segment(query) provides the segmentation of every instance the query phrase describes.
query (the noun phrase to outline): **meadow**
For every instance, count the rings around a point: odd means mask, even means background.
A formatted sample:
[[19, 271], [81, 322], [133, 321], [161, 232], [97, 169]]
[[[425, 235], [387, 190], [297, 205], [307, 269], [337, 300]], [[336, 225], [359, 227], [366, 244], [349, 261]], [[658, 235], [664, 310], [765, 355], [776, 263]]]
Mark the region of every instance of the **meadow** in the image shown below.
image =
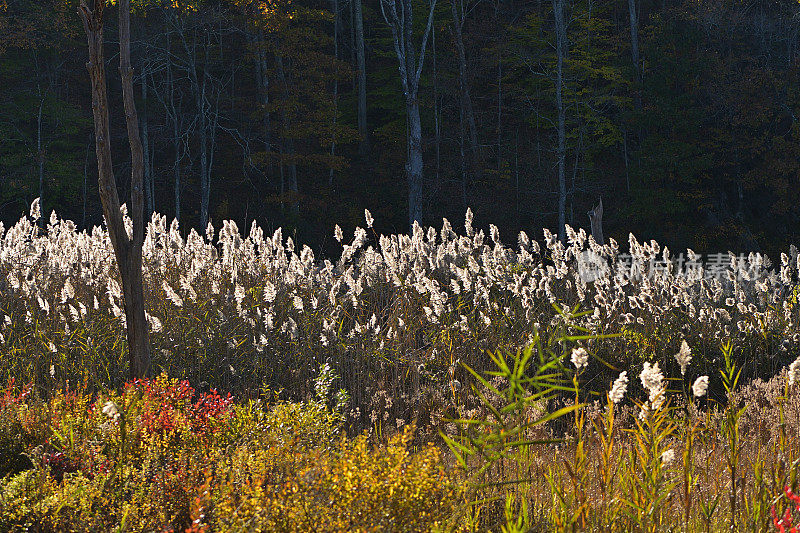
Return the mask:
[[631, 235], [625, 252], [613, 238], [604, 246], [568, 227], [566, 245], [545, 229], [543, 244], [520, 232], [513, 247], [502, 244], [497, 227], [475, 229], [468, 210], [462, 235], [445, 220], [440, 228], [415, 227], [410, 235], [377, 235], [368, 211], [365, 226], [346, 239], [338, 225], [333, 233], [343, 250], [337, 259], [320, 259], [276, 230], [271, 237], [254, 225], [245, 237], [232, 221], [183, 236], [177, 224], [153, 214], [144, 246], [144, 274], [154, 377], [128, 383], [122, 297], [110, 240], [102, 227], [86, 233], [53, 214], [44, 225], [36, 202], [29, 215], [0, 233], [0, 444], [0, 531], [791, 531], [800, 520], [797, 473], [800, 454], [800, 258], [794, 245], [773, 265], [765, 256], [724, 254], [705, 262], [690, 249], [676, 257], [656, 242], [640, 243]]

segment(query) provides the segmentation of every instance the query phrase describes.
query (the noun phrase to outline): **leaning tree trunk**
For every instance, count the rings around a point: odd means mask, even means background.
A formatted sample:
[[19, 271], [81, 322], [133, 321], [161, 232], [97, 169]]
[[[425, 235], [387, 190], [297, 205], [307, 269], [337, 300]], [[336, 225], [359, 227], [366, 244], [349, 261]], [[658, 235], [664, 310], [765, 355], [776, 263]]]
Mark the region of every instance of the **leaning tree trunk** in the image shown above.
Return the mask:
[[129, 350], [129, 375], [132, 379], [149, 375], [150, 363], [148, 326], [144, 308], [142, 269], [142, 248], [144, 239], [143, 200], [143, 151], [139, 135], [138, 120], [135, 107], [130, 59], [130, 0], [119, 0], [120, 46], [120, 68], [127, 128], [131, 152], [131, 200], [130, 213], [133, 220], [133, 234], [131, 238], [126, 231], [114, 176], [111, 155], [108, 106], [103, 48], [103, 14], [106, 0], [94, 0], [91, 11], [83, 0], [79, 9], [87, 37], [89, 52], [88, 68], [92, 87], [92, 103], [95, 132], [99, 190], [104, 215], [119, 268], [122, 281]]

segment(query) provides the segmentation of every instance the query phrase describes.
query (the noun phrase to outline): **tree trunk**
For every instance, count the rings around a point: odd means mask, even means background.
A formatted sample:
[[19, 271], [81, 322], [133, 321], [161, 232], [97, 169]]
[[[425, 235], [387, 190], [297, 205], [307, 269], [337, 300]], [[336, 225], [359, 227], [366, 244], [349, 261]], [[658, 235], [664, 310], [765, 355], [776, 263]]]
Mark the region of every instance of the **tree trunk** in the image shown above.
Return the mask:
[[173, 165], [174, 193], [174, 197], [175, 219], [180, 222], [181, 214], [181, 191], [180, 158], [180, 139], [178, 132], [177, 123], [175, 123], [173, 128], [174, 142], [173, 142], [175, 154]]
[[629, 163], [627, 147], [627, 131], [623, 131], [623, 140], [622, 144], [624, 164], [625, 169], [626, 191], [629, 195], [630, 193]]
[[423, 201], [423, 167], [422, 140], [421, 121], [418, 100], [414, 98], [407, 101], [406, 105], [408, 124], [408, 151], [407, 174], [409, 193], [409, 225], [412, 226], [415, 221], [422, 224]]
[[[463, 103], [463, 98], [459, 98], [459, 156], [461, 175], [462, 190], [466, 190], [467, 182], [467, 163], [465, 134], [465, 111]], [[463, 92], [460, 91], [460, 96], [463, 96]]]
[[173, 162], [174, 190], [174, 198], [175, 220], [180, 222], [181, 214], [181, 186], [180, 163], [182, 158], [181, 153], [181, 140], [179, 130], [179, 119], [175, 101], [175, 89], [172, 68], [171, 43], [170, 33], [166, 32], [166, 70], [168, 99], [161, 99], [164, 107], [172, 122], [174, 158]]
[[361, 139], [359, 147], [359, 155], [363, 158], [369, 155], [369, 138], [367, 122], [366, 74], [365, 65], [365, 54], [362, 6], [361, 0], [352, 0], [354, 11], [355, 41], [357, 62], [358, 94], [358, 106], [357, 117], [358, 129]]
[[563, 82], [563, 64], [565, 53], [565, 26], [563, 14], [563, 0], [553, 0], [554, 15], [555, 19], [557, 64], [556, 81], [556, 103], [558, 118], [557, 128], [558, 132], [558, 147], [557, 151], [559, 192], [558, 199], [558, 236], [561, 241], [565, 243], [566, 188], [565, 175], [565, 113], [562, 96]]
[[269, 111], [269, 75], [266, 54], [263, 50], [260, 55], [260, 59], [262, 76], [261, 90], [262, 100], [262, 104], [264, 108], [263, 126], [264, 132], [264, 146], [266, 154], [267, 171], [271, 173], [272, 165], [272, 161], [271, 154], [272, 150], [271, 125], [271, 115]]
[[[173, 137], [174, 159], [173, 165], [174, 185], [174, 195], [175, 219], [180, 222], [181, 216], [181, 178], [180, 163], [182, 158], [181, 153], [181, 138], [179, 128], [177, 110], [172, 118], [173, 128]], [[171, 78], [170, 80], [170, 87], [173, 86]]]
[[502, 167], [502, 104], [503, 100], [502, 95], [502, 54], [501, 50], [498, 50], [498, 54], [497, 97], [498, 102], [497, 109], [497, 168], [498, 176], [501, 175]]
[[[503, 40], [498, 38], [497, 77], [497, 166], [498, 177], [502, 171], [502, 101], [502, 46]], [[500, 31], [500, 0], [498, 0], [495, 6], [495, 11], [496, 29], [498, 36]]]
[[89, 161], [90, 152], [92, 141], [91, 136], [89, 142], [87, 145], [86, 153], [84, 171], [83, 191], [82, 218], [82, 222], [81, 227], [85, 229], [86, 227], [86, 208], [88, 191], [87, 186], [88, 179]]
[[[208, 76], [206, 71], [198, 69], [196, 51], [198, 44], [198, 38], [196, 28], [192, 37], [191, 49], [185, 39], [183, 40], [184, 48], [187, 54], [189, 79], [195, 101], [196, 113], [198, 124], [200, 155], [200, 227], [205, 229], [208, 223], [210, 196], [210, 180], [211, 166], [208, 161], [214, 157], [209, 155], [209, 143], [213, 148], [215, 128], [209, 119], [210, 107], [207, 102], [208, 84]], [[207, 69], [209, 61], [210, 39], [208, 32], [204, 32], [204, 41], [201, 45], [204, 55], [203, 69]]]
[[[196, 66], [193, 58], [193, 80], [196, 89], [195, 94], [199, 122], [200, 142], [200, 183], [201, 195], [200, 218], [200, 228], [206, 228], [208, 220], [208, 213], [210, 194], [210, 185], [208, 177], [208, 118], [206, 115], [206, 97], [207, 79], [204, 72], [202, 76], [202, 83], [198, 88], [198, 80]], [[207, 56], [208, 48], [208, 42], [205, 47]]]
[[518, 158], [519, 150], [519, 127], [517, 127], [515, 136], [514, 155], [515, 190], [515, 205], [516, 221], [517, 225], [520, 225], [520, 196], [519, 173], [519, 162]]
[[462, 35], [462, 30], [464, 19], [461, 6], [456, 4], [460, 0], [451, 0], [451, 7], [453, 22], [454, 39], [458, 56], [460, 100], [461, 112], [467, 127], [467, 131], [469, 138], [470, 169], [473, 170], [477, 164], [478, 154], [477, 131], [467, 78], [467, 70], [464, 45]]
[[41, 215], [38, 221], [37, 221], [40, 227], [44, 227], [45, 223], [44, 186], [44, 153], [42, 145], [42, 119], [44, 100], [41, 96], [41, 90], [40, 92], [40, 100], [37, 117], [37, 162], [38, 170], [39, 192], [39, 198]]
[[435, 154], [436, 159], [435, 168], [435, 175], [436, 183], [439, 184], [440, 179], [441, 157], [441, 132], [438, 87], [438, 77], [436, 57], [436, 28], [433, 26], [431, 35], [432, 43], [432, 56], [433, 78], [432, 82], [434, 111], [435, 143]]
[[265, 41], [263, 31], [259, 29], [257, 33], [248, 33], [248, 37], [251, 45], [254, 49], [254, 60], [256, 84], [258, 89], [262, 115], [262, 124], [264, 139], [265, 161], [265, 165], [267, 169], [267, 177], [271, 172], [271, 153], [272, 149], [271, 140], [271, 128], [269, 106], [269, 84], [268, 69], [265, 50]]
[[126, 265], [127, 272], [123, 279], [123, 289], [127, 322], [129, 347], [133, 347], [135, 368], [131, 372], [131, 377], [141, 377], [149, 374], [150, 361], [149, 346], [149, 327], [146, 317], [144, 304], [142, 252], [145, 235], [143, 181], [143, 148], [139, 133], [138, 118], [134, 98], [133, 73], [130, 61], [130, 0], [119, 0], [120, 50], [120, 70], [127, 130], [131, 154], [131, 203], [129, 211], [133, 221], [133, 234]]
[[144, 308], [142, 269], [142, 247], [144, 239], [143, 202], [143, 152], [139, 135], [138, 123], [133, 96], [132, 71], [130, 67], [130, 0], [120, 0], [119, 6], [120, 42], [120, 65], [127, 130], [131, 152], [131, 198], [130, 213], [133, 220], [133, 237], [128, 237], [121, 211], [111, 158], [108, 105], [103, 47], [103, 22], [104, 0], [94, 0], [94, 9], [90, 10], [83, 1], [78, 12], [82, 17], [89, 47], [89, 61], [87, 65], [91, 82], [100, 196], [109, 234], [118, 264], [122, 281], [129, 350], [129, 374], [131, 379], [148, 376], [150, 365], [148, 325]]
[[601, 197], [599, 204], [589, 211], [588, 213], [590, 220], [591, 233], [594, 239], [598, 244], [603, 245], [604, 243], [604, 239], [602, 226], [603, 208], [602, 198]]
[[[295, 217], [299, 216], [297, 169], [295, 158], [294, 140], [289, 133], [291, 128], [291, 121], [285, 108], [286, 102], [281, 110], [283, 133], [283, 152], [284, 156], [290, 158], [287, 164], [288, 172], [288, 188], [293, 197], [290, 206], [290, 214]], [[287, 101], [289, 97], [288, 90], [288, 84], [282, 56], [276, 52], [276, 61], [278, 76], [280, 82], [283, 88], [284, 96]]]
[[418, 92], [426, 48], [432, 25], [436, 0], [431, 0], [426, 27], [417, 56], [412, 40], [413, 36], [412, 19], [413, 9], [411, 0], [401, 0], [399, 3], [393, 0], [381, 0], [380, 5], [382, 14], [392, 33], [395, 52], [398, 58], [400, 79], [405, 99], [407, 119], [407, 158], [406, 169], [409, 192], [409, 224], [412, 228], [414, 221], [422, 223], [423, 201], [423, 173], [422, 134], [418, 96]]
[[639, 56], [638, 33], [638, 20], [635, 0], [628, 0], [629, 15], [630, 23], [631, 50], [635, 76], [635, 83], [634, 104], [636, 112], [640, 112], [642, 107], [641, 94], [641, 81], [642, 81], [640, 60]]
[[146, 72], [142, 72], [141, 90], [142, 94], [142, 138], [144, 169], [144, 187], [146, 208], [145, 219], [149, 219], [154, 211], [154, 192], [150, 150], [149, 137], [149, 128], [147, 106], [148, 91], [147, 76]]
[[[336, 146], [336, 132], [338, 108], [338, 66], [336, 67], [333, 90], [333, 106], [332, 129], [332, 137], [330, 149], [330, 153], [332, 160], [335, 156]], [[332, 0], [332, 7], [334, 14], [334, 58], [338, 63], [339, 57], [339, 49], [338, 45], [339, 35], [339, 5], [338, 0]], [[332, 163], [329, 172], [329, 187], [333, 188], [334, 172], [334, 168]]]

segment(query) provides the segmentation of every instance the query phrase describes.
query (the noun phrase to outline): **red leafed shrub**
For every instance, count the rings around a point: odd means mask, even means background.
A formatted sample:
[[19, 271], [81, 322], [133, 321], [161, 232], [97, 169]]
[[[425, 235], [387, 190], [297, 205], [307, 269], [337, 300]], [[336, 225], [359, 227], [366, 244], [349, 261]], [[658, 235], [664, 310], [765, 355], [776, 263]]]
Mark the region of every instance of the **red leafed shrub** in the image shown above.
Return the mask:
[[77, 472], [81, 469], [77, 461], [63, 452], [59, 451], [57, 452], [47, 453], [43, 455], [43, 464], [49, 467], [53, 478], [60, 482], [63, 480], [64, 474]]
[[16, 406], [25, 403], [32, 389], [32, 384], [29, 384], [24, 387], [18, 392], [15, 386], [15, 379], [11, 378], [6, 386], [2, 391], [2, 395], [0, 395], [0, 409]]
[[800, 513], [800, 496], [793, 493], [787, 485], [784, 489], [784, 494], [790, 503], [786, 508], [782, 516], [779, 518], [774, 505], [772, 506], [771, 511], [774, 526], [781, 533], [798, 533], [800, 524], [795, 525], [794, 520], [793, 511]]
[[135, 380], [125, 385], [125, 405], [136, 405], [139, 428], [146, 434], [170, 435], [179, 432], [187, 432], [202, 438], [212, 435], [217, 424], [225, 421], [232, 413], [233, 399], [230, 394], [223, 397], [215, 389], [208, 393], [197, 395], [195, 389], [185, 380], [170, 379], [164, 374], [155, 379]]
[[212, 388], [211, 392], [201, 395], [192, 407], [190, 419], [192, 424], [193, 432], [200, 434], [209, 434], [213, 432], [214, 427], [211, 423], [227, 418], [232, 412], [233, 397], [229, 394], [224, 397], [218, 394], [217, 390]]

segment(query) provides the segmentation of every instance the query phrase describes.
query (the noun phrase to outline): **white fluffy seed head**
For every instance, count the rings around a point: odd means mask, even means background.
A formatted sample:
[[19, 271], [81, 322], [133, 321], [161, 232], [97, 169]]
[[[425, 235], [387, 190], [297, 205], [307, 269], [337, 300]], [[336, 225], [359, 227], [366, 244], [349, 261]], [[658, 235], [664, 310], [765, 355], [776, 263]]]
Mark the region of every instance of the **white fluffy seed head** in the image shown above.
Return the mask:
[[611, 403], [617, 404], [621, 402], [627, 390], [628, 382], [627, 371], [622, 371], [619, 376], [614, 382], [609, 393], [609, 399], [613, 402]]
[[690, 349], [687, 342], [683, 339], [681, 345], [679, 352], [675, 354], [676, 360], [680, 366], [682, 375], [685, 375], [688, 366], [692, 358]]
[[701, 376], [696, 379], [692, 386], [692, 390], [693, 394], [696, 398], [700, 398], [706, 394], [709, 384], [709, 376]]
[[791, 386], [796, 382], [800, 381], [800, 356], [795, 361], [790, 364], [788, 374], [789, 385]]
[[671, 448], [666, 450], [661, 454], [661, 461], [664, 466], [673, 462], [675, 457], [675, 453], [674, 449]]
[[645, 362], [642, 372], [640, 374], [640, 379], [644, 388], [650, 391], [657, 390], [661, 388], [663, 384], [663, 375], [657, 362], [652, 365], [648, 362]]
[[162, 331], [162, 323], [157, 317], [150, 315], [146, 312], [146, 317], [149, 323], [151, 332], [158, 333]]
[[114, 401], [110, 400], [103, 405], [102, 412], [105, 415], [110, 419], [115, 421], [120, 418], [120, 410], [118, 405]]
[[577, 371], [579, 371], [588, 366], [588, 360], [589, 356], [587, 352], [582, 346], [578, 348], [573, 348], [571, 356], [571, 363], [575, 366]]
[[183, 306], [183, 302], [182, 298], [178, 295], [166, 281], [162, 281], [162, 288], [165, 292], [166, 298], [176, 306], [181, 307]]
[[277, 291], [275, 285], [268, 281], [265, 283], [264, 290], [264, 294], [263, 298], [266, 303], [273, 303], [277, 295]]
[[33, 199], [30, 210], [30, 217], [35, 221], [40, 219], [41, 217], [40, 198]]
[[241, 304], [244, 299], [246, 295], [246, 292], [243, 286], [239, 285], [236, 285], [234, 291], [234, 299], [236, 300], [237, 304]]
[[74, 298], [75, 294], [75, 291], [73, 286], [69, 279], [67, 279], [61, 292], [61, 303], [65, 303], [68, 300]]
[[664, 378], [657, 362], [651, 366], [649, 362], [645, 362], [644, 367], [640, 375], [640, 379], [644, 388], [648, 391], [650, 408], [658, 409], [663, 402], [665, 389]]

